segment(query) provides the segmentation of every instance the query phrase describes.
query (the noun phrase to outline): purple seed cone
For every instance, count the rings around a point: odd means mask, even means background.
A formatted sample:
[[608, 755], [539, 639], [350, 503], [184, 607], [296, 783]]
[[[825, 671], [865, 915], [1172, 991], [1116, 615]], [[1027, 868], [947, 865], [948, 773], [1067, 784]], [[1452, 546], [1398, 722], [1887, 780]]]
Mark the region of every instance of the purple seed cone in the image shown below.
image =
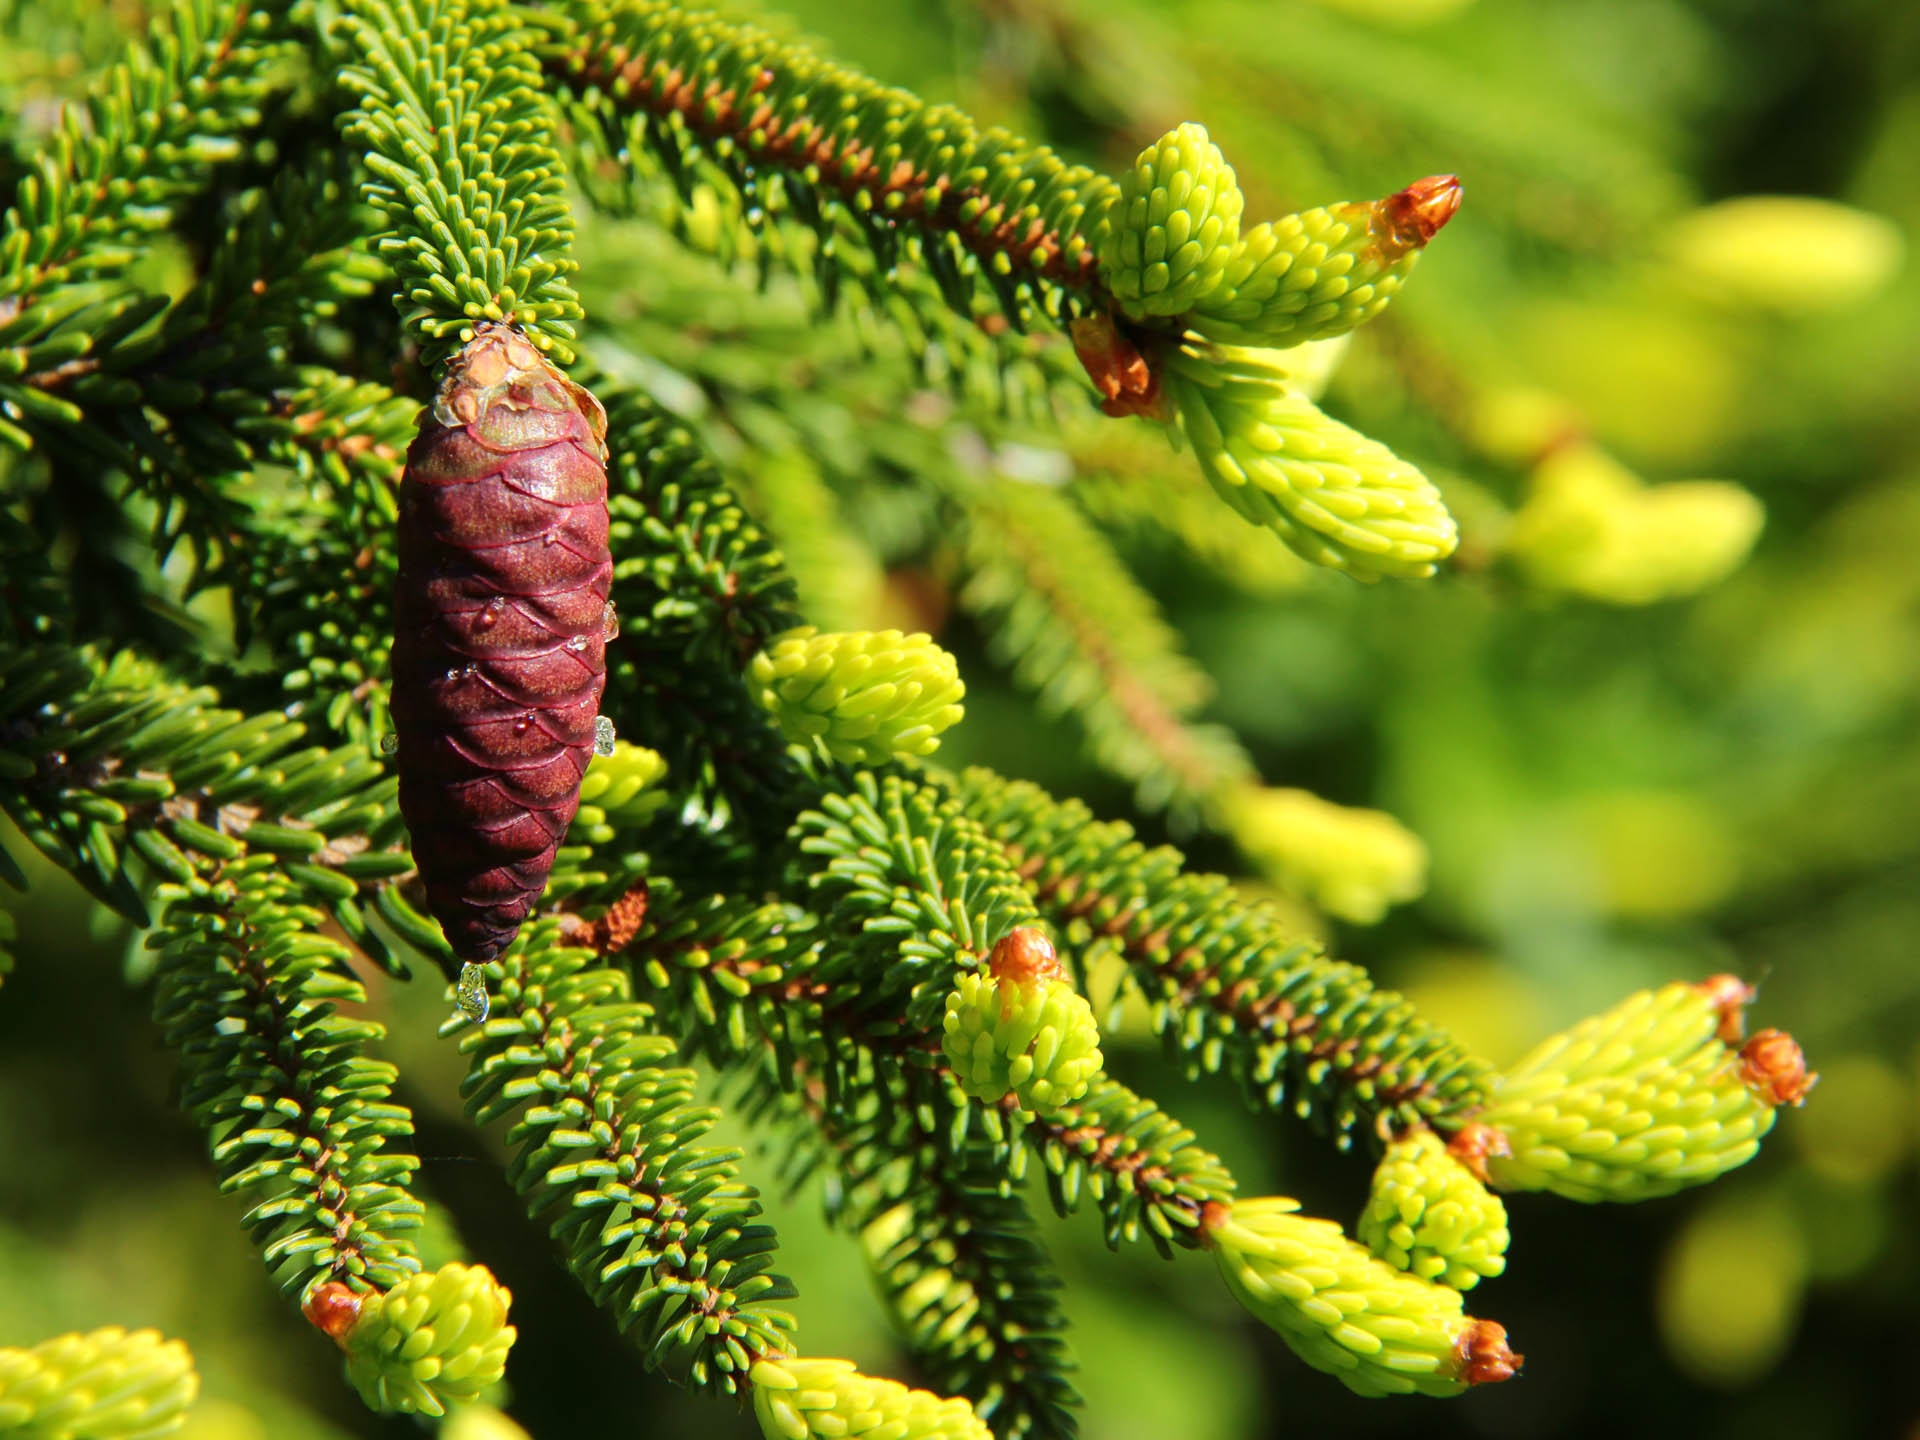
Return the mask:
[[544, 889], [557, 849], [576, 811], [605, 679], [605, 641], [610, 583], [603, 410], [592, 395], [557, 372], [515, 329], [487, 324], [448, 364], [446, 377], [409, 450], [400, 492], [392, 697], [401, 808], [433, 913], [461, 961], [488, 960], [509, 944]]

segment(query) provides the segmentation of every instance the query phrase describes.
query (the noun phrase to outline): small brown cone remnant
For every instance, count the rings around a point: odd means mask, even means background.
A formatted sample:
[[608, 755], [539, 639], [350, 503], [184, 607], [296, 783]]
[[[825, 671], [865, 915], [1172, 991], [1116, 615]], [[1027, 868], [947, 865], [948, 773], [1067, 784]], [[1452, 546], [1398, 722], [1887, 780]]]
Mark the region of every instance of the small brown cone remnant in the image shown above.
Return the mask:
[[1453, 1134], [1447, 1144], [1447, 1151], [1483, 1184], [1490, 1184], [1487, 1161], [1492, 1157], [1509, 1157], [1513, 1152], [1507, 1136], [1500, 1130], [1480, 1122], [1469, 1122]]
[[1757, 1098], [1772, 1106], [1800, 1106], [1819, 1077], [1817, 1072], [1809, 1072], [1800, 1046], [1788, 1033], [1768, 1027], [1756, 1033], [1739, 1051], [1740, 1078]]
[[1101, 408], [1104, 413], [1115, 418], [1136, 415], [1167, 423], [1173, 419], [1173, 409], [1148, 361], [1132, 341], [1120, 333], [1111, 315], [1105, 313], [1078, 318], [1068, 326], [1076, 354], [1102, 397]]
[[1010, 931], [994, 946], [989, 958], [988, 969], [994, 979], [1025, 986], [1038, 982], [1060, 980], [1064, 973], [1051, 943], [1039, 929], [1022, 925]]
[[1498, 1322], [1470, 1317], [1456, 1344], [1459, 1377], [1470, 1387], [1509, 1380], [1520, 1372], [1525, 1357], [1509, 1348], [1505, 1327]]
[[595, 748], [597, 715], [605, 677], [606, 611], [611, 578], [606, 501], [605, 415], [595, 398], [561, 374], [512, 326], [485, 323], [455, 356], [409, 450], [400, 495], [392, 704], [400, 801], [432, 911], [460, 961], [485, 962], [506, 947], [543, 891], [556, 852], [578, 807], [580, 783]]
[[1757, 990], [1737, 976], [1723, 972], [1698, 983], [1696, 988], [1711, 1001], [1720, 1018], [1716, 1034], [1721, 1043], [1730, 1047], [1739, 1045], [1745, 1032], [1745, 1007], [1755, 999]]
[[346, 1336], [357, 1320], [361, 1310], [362, 1296], [341, 1281], [327, 1281], [315, 1286], [308, 1291], [300, 1307], [308, 1322], [344, 1347]]

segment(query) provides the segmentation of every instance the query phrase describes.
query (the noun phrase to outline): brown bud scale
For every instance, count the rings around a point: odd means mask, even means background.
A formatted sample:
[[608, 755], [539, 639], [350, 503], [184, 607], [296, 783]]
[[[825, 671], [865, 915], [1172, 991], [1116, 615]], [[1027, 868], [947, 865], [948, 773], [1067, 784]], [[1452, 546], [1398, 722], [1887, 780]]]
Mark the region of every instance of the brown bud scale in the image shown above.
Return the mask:
[[1524, 1362], [1524, 1356], [1513, 1351], [1508, 1342], [1505, 1327], [1497, 1322], [1469, 1317], [1467, 1324], [1456, 1342], [1456, 1361], [1458, 1377], [1470, 1386], [1503, 1382], [1518, 1374]]
[[1757, 1032], [1739, 1051], [1740, 1076], [1744, 1084], [1762, 1102], [1772, 1106], [1800, 1106], [1819, 1078], [1817, 1072], [1809, 1072], [1802, 1049], [1790, 1034], [1774, 1028], [1766, 1028]]
[[1738, 1045], [1744, 1035], [1746, 1006], [1755, 999], [1756, 990], [1736, 975], [1721, 973], [1697, 983], [1695, 987], [1708, 999], [1718, 1013], [1717, 1037], [1721, 1043], [1730, 1047]]
[[1014, 985], [1027, 986], [1037, 982], [1059, 980], [1064, 974], [1051, 943], [1040, 930], [1026, 925], [1011, 930], [995, 944], [989, 958], [989, 972], [996, 980], [1011, 981]]
[[591, 756], [604, 678], [610, 563], [606, 498], [604, 411], [590, 394], [564, 377], [509, 325], [485, 325], [450, 362], [433, 407], [423, 413], [401, 482], [392, 702], [401, 807], [432, 910], [461, 961], [485, 961], [506, 947], [543, 891], [559, 844], [578, 807], [579, 783]]
[[1487, 1163], [1490, 1158], [1511, 1156], [1512, 1146], [1505, 1133], [1482, 1122], [1472, 1121], [1460, 1127], [1447, 1142], [1447, 1151], [1484, 1185], [1491, 1184]]
[[338, 1343], [344, 1345], [346, 1337], [358, 1319], [362, 1301], [361, 1296], [343, 1282], [327, 1281], [313, 1287], [306, 1295], [301, 1304], [302, 1313], [311, 1324]]

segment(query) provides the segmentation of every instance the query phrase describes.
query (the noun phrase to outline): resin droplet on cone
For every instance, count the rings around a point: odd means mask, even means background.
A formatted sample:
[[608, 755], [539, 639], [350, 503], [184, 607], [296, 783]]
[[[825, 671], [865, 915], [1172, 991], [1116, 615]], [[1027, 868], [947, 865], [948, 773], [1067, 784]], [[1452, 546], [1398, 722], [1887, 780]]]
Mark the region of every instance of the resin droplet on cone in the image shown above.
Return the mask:
[[606, 500], [604, 411], [590, 393], [565, 378], [510, 326], [487, 325], [450, 361], [438, 394], [409, 450], [401, 489], [392, 708], [398, 739], [399, 798], [432, 910], [462, 961], [488, 960], [508, 944], [543, 891], [559, 844], [577, 808], [580, 780], [592, 755], [605, 671], [605, 618], [611, 579]]

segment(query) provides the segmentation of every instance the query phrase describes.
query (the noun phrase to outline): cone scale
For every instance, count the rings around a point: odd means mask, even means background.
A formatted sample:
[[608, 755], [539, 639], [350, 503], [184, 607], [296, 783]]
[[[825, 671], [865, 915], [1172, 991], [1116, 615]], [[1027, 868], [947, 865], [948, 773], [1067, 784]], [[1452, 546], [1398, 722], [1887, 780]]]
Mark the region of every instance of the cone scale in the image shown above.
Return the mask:
[[604, 678], [611, 567], [606, 499], [604, 411], [588, 392], [564, 378], [512, 327], [487, 324], [453, 359], [408, 453], [401, 489], [392, 702], [400, 801], [432, 911], [462, 962], [485, 961], [506, 948], [544, 889], [559, 844], [577, 809], [580, 782], [591, 757]]

